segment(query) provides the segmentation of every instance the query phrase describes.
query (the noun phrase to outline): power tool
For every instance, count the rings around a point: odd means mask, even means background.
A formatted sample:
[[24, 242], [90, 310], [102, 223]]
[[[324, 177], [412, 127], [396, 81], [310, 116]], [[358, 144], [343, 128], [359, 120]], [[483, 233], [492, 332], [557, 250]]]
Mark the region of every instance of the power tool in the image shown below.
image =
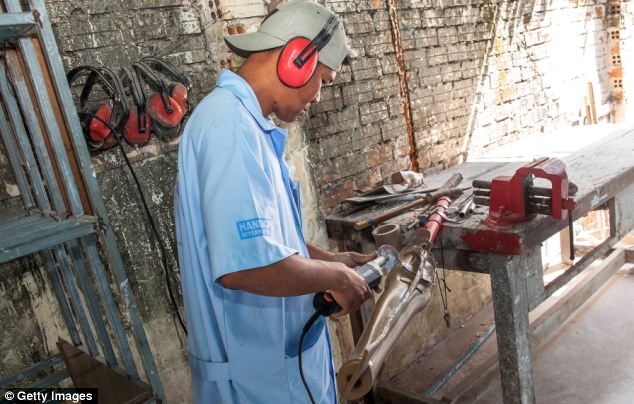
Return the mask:
[[[383, 245], [377, 251], [378, 255], [377, 258], [354, 269], [360, 276], [362, 276], [371, 289], [375, 289], [379, 286], [382, 279], [386, 272], [394, 268], [399, 262], [399, 257], [396, 249], [387, 245]], [[304, 376], [302, 362], [302, 351], [304, 339], [309, 330], [318, 318], [322, 316], [326, 317], [341, 310], [341, 306], [336, 302], [331, 293], [326, 291], [317, 293], [314, 297], [313, 304], [315, 311], [304, 326], [299, 342], [298, 351], [298, 365], [301, 378], [308, 395], [311, 403], [315, 403], [313, 396]]]
[[[375, 290], [380, 284], [383, 275], [388, 271], [394, 268], [399, 261], [398, 254], [395, 248], [388, 245], [383, 245], [377, 250], [378, 256], [376, 259], [353, 269], [362, 277], [371, 289]], [[327, 317], [341, 310], [341, 306], [337, 303], [330, 292], [318, 292], [314, 297], [313, 302], [313, 308], [323, 316]]]

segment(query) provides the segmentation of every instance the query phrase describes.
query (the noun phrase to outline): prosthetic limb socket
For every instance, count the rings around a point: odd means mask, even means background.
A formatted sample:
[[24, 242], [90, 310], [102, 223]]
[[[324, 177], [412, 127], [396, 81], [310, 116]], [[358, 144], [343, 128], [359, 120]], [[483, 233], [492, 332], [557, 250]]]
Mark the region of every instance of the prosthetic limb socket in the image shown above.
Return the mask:
[[421, 311], [427, 304], [429, 300], [436, 270], [428, 255], [427, 251], [423, 244], [407, 247], [400, 252], [400, 263], [390, 271], [385, 279], [384, 291], [377, 302], [370, 319], [355, 349], [348, 360], [342, 366], [337, 376], [337, 382], [342, 399], [351, 400], [358, 399], [370, 391], [386, 358], [394, 347], [396, 342], [415, 314]]

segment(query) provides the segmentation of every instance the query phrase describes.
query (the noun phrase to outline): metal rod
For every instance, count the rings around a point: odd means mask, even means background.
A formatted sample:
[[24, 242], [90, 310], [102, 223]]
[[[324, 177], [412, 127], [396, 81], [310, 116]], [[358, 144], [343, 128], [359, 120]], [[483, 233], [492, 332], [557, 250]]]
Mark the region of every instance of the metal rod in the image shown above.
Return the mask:
[[[55, 160], [59, 168], [61, 175], [69, 201], [71, 210], [75, 216], [82, 216], [84, 212], [76, 185], [75, 180], [66, 152], [62, 137], [49, 95], [45, 79], [31, 38], [19, 38], [19, 44], [32, 86], [34, 92], [39, 105], [41, 114], [55, 155]], [[22, 12], [19, 0], [5, 0], [5, 6], [9, 12]], [[36, 11], [42, 16], [45, 12], [44, 7], [31, 7], [31, 11]]]
[[124, 366], [129, 377], [133, 380], [139, 380], [138, 372], [132, 356], [130, 348], [120, 316], [109, 286], [109, 282], [106, 275], [100, 259], [95, 241], [94, 236], [90, 235], [79, 240], [87, 254], [88, 266], [93, 275], [107, 318], [112, 329], [117, 342]]
[[[479, 195], [483, 192], [490, 191], [491, 185], [491, 181], [483, 180], [473, 180], [472, 185], [474, 189], [474, 194]], [[548, 188], [529, 186], [528, 189], [528, 194], [534, 196], [539, 196], [552, 197], [552, 189]], [[577, 186], [569, 181], [568, 188], [568, 194], [571, 195], [575, 194], [577, 190]], [[476, 194], [476, 188], [479, 191]]]
[[[552, 199], [550, 195], [546, 196], [538, 194], [532, 194], [529, 192], [528, 198], [529, 202], [540, 204], [551, 205], [552, 203]], [[480, 197], [490, 198], [490, 190], [486, 189], [474, 189], [473, 192], [474, 195]]]
[[458, 372], [458, 371], [488, 339], [492, 336], [496, 329], [495, 325], [491, 325], [487, 332], [478, 339], [469, 349], [466, 353], [461, 356], [458, 360], [445, 374], [435, 381], [433, 385], [427, 390], [423, 394], [428, 397], [432, 397], [436, 392], [442, 388], [450, 378]]
[[21, 107], [22, 113], [29, 131], [31, 141], [33, 144], [38, 161], [42, 168], [42, 173], [45, 179], [52, 201], [54, 209], [61, 215], [66, 209], [59, 187], [44, 138], [37, 114], [25, 81], [18, 57], [15, 51], [11, 50], [5, 52], [5, 57], [7, 61], [8, 71], [14, 84], [17, 99]]
[[568, 211], [568, 221], [569, 241], [570, 257], [569, 257], [572, 262], [574, 262], [575, 257], [574, 240], [574, 236], [573, 217], [573, 213], [572, 211]]
[[[529, 202], [527, 209], [528, 213], [533, 213], [537, 214], [550, 215], [552, 214], [552, 210], [550, 205], [546, 205], [541, 203], [533, 203]], [[473, 198], [476, 205], [489, 206], [490, 204], [490, 198], [481, 196], [477, 196]]]
[[614, 238], [608, 238], [598, 246], [593, 249], [593, 250], [582, 257], [579, 261], [564, 272], [548, 284], [545, 287], [545, 292], [543, 300], [545, 300], [567, 283], [573, 278], [588, 267], [599, 257], [606, 253], [610, 247], [617, 240]]
[[31, 194], [31, 190], [25, 173], [19, 158], [20, 155], [18, 149], [15, 139], [13, 135], [13, 131], [5, 115], [2, 105], [0, 105], [0, 132], [11, 167], [23, 201], [27, 209], [32, 209], [34, 206], [34, 202]]
[[67, 290], [70, 296], [71, 303], [78, 320], [83, 337], [88, 350], [92, 356], [98, 355], [99, 351], [86, 314], [77, 285], [69, 264], [69, 259], [66, 253], [62, 247], [58, 244], [54, 249], [56, 259], [63, 275], [63, 279]]
[[65, 379], [69, 378], [68, 372], [65, 368], [61, 370], [51, 374], [44, 378], [26, 387], [32, 389], [38, 389], [47, 388], [57, 384]]
[[474, 195], [472, 194], [463, 204], [460, 208], [458, 212], [460, 217], [465, 217], [471, 209], [474, 203]]
[[0, 380], [0, 388], [6, 388], [23, 381], [37, 374], [42, 371], [53, 367], [58, 364], [63, 363], [63, 358], [59, 355], [55, 355], [41, 362], [35, 364], [19, 372], [13, 374]]
[[23, 35], [27, 33], [29, 29], [34, 29], [36, 26], [36, 22], [33, 13], [29, 12], [13, 12], [9, 13], [0, 13], [0, 28], [18, 28], [25, 32], [18, 33], [19, 35]]
[[30, 178], [38, 205], [42, 210], [49, 210], [50, 206], [36, 160], [33, 154], [27, 133], [15, 98], [9, 86], [8, 79], [4, 64], [0, 62], [0, 92], [7, 108], [9, 119], [11, 123], [24, 160], [25, 167]]
[[79, 245], [75, 239], [67, 242], [74, 265], [72, 266], [74, 274], [78, 279], [80, 286], [85, 298], [87, 307], [92, 319], [95, 330], [108, 366], [113, 367], [117, 367], [117, 362], [112, 345], [94, 294], [92, 287], [88, 278]]
[[42, 251], [41, 252], [44, 259], [49, 277], [52, 283], [54, 292], [56, 296], [61, 309], [62, 315], [72, 342], [76, 345], [80, 345], [81, 341], [70, 307], [63, 289], [61, 280], [54, 261], [51, 251], [47, 249]]

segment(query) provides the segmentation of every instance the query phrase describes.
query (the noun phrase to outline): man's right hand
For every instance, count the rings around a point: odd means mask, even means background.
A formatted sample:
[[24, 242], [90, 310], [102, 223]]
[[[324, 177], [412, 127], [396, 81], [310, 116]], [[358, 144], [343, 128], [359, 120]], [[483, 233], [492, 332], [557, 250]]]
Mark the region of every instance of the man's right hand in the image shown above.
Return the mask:
[[340, 288], [332, 289], [330, 292], [335, 300], [343, 309], [332, 315], [334, 317], [339, 317], [358, 310], [362, 303], [366, 300], [372, 298], [372, 292], [368, 285], [363, 278], [352, 269], [341, 263], [335, 263], [340, 267], [338, 268], [342, 273], [342, 280]]

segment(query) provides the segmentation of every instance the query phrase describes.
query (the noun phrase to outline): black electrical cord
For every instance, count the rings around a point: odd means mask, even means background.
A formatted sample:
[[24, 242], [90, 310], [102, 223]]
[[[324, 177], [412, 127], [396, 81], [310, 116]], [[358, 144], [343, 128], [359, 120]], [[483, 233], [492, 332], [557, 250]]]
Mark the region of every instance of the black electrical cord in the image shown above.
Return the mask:
[[322, 311], [317, 310], [313, 314], [309, 319], [305, 325], [303, 329], [302, 333], [300, 337], [298, 349], [298, 362], [300, 375], [301, 379], [309, 397], [312, 404], [315, 404], [315, 402], [310, 389], [306, 380], [303, 373], [302, 358], [302, 352], [303, 342], [306, 335], [317, 319], [322, 315]]
[[110, 123], [93, 113], [87, 112], [79, 112], [78, 115], [83, 119], [87, 116], [96, 119], [109, 128], [112, 133], [117, 137], [117, 145], [134, 180], [151, 228], [159, 245], [168, 293], [170, 300], [179, 322], [186, 336], [187, 334], [187, 329], [181, 315], [172, 290], [170, 279], [168, 271], [167, 256], [163, 241], [157, 229], [156, 224], [150, 211], [140, 184], [140, 182], [125, 151], [123, 148], [121, 140], [122, 136]]

